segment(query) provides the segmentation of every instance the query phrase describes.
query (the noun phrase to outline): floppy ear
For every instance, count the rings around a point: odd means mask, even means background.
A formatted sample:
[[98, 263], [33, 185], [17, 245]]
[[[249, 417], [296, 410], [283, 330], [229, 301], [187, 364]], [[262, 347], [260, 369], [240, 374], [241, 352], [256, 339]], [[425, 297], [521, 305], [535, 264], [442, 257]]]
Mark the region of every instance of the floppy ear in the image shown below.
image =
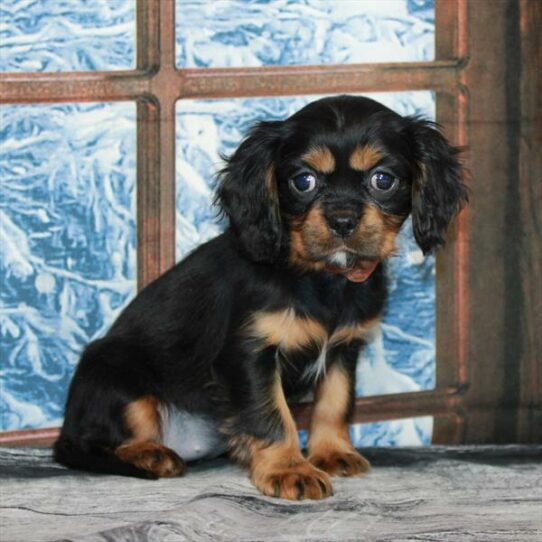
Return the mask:
[[243, 250], [251, 259], [261, 262], [273, 262], [278, 255], [281, 241], [281, 226], [278, 205], [278, 198], [273, 165], [273, 158], [280, 142], [282, 122], [261, 122], [254, 126], [233, 155], [226, 160], [227, 164], [219, 174], [219, 182], [215, 202], [220, 206], [223, 213], [228, 216], [231, 229], [237, 237]]
[[466, 187], [463, 183], [464, 170], [457, 158], [461, 150], [450, 145], [440, 131], [438, 125], [430, 121], [414, 118], [410, 127], [416, 149], [419, 171], [413, 183], [412, 206], [413, 229], [417, 243], [426, 254], [444, 244], [444, 237], [446, 229], [453, 218], [469, 200]]

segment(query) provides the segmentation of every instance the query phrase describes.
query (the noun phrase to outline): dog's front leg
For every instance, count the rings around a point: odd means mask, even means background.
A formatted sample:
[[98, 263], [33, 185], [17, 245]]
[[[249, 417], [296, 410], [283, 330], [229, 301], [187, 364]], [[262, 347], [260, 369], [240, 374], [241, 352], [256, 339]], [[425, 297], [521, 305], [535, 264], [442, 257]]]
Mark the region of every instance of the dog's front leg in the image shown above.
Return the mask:
[[[280, 374], [276, 365], [274, 348], [270, 348], [261, 353], [258, 360], [251, 364], [252, 370], [247, 375], [250, 392], [244, 395], [242, 409], [235, 417], [229, 430], [231, 455], [249, 467], [251, 480], [263, 494], [293, 500], [306, 498], [319, 499], [332, 495], [332, 486], [328, 475], [305, 459], [300, 450], [297, 429], [286, 400], [281, 382]], [[264, 369], [273, 366], [271, 371]]]
[[352, 414], [355, 398], [355, 370], [357, 357], [359, 349], [344, 345], [335, 347], [331, 353], [334, 359], [325, 376], [318, 384], [315, 396], [315, 404], [311, 421], [309, 441], [309, 461], [319, 468], [333, 475], [347, 476], [364, 475], [369, 469], [371, 464], [353, 447], [349, 434], [349, 421]]

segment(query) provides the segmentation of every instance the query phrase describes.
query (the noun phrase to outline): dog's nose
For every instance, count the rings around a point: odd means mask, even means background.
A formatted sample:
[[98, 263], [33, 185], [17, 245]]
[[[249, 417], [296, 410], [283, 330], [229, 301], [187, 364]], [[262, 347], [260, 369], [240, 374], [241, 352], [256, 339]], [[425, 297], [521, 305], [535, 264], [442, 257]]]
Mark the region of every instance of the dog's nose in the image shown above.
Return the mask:
[[348, 212], [343, 212], [341, 213], [335, 213], [327, 217], [328, 224], [333, 233], [341, 237], [347, 237], [352, 234], [355, 229], [357, 225], [358, 218], [354, 213]]

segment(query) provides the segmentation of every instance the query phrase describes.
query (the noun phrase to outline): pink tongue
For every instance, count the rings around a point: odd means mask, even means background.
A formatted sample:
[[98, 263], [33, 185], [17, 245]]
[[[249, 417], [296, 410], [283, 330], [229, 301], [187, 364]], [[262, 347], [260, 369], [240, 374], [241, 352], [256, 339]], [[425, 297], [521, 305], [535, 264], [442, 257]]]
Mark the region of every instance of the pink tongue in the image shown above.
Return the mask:
[[365, 264], [359, 265], [343, 273], [344, 275], [349, 281], [358, 283], [366, 281], [370, 276], [373, 272], [377, 266], [379, 262], [377, 261], [375, 262], [370, 262]]

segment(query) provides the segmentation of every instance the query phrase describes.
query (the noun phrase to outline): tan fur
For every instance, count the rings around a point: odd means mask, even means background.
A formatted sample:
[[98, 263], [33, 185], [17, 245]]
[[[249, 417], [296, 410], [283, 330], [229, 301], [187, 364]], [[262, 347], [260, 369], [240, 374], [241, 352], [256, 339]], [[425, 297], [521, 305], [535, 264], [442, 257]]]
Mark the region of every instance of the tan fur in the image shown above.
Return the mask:
[[382, 212], [376, 207], [372, 205], [368, 205], [365, 209], [363, 217], [361, 223], [362, 227], [367, 229], [374, 228], [384, 228], [384, 221]]
[[279, 497], [291, 500], [298, 500], [303, 498], [318, 499], [324, 498], [332, 494], [332, 487], [328, 474], [314, 466], [299, 453], [294, 455], [280, 446], [273, 445], [260, 451], [254, 455], [253, 464], [251, 471], [251, 479], [255, 486], [265, 495]]
[[153, 442], [147, 441], [122, 445], [115, 450], [115, 455], [122, 461], [149, 472], [159, 477], [169, 477], [178, 476], [184, 473], [185, 465], [181, 458], [172, 450], [161, 444]]
[[349, 400], [350, 381], [347, 375], [342, 368], [337, 365], [333, 365], [328, 372], [325, 378], [318, 387], [315, 396], [315, 404], [311, 422], [311, 430], [310, 434], [309, 447], [313, 447], [318, 446], [320, 442], [339, 436], [344, 439], [348, 429], [346, 421], [346, 417]]
[[332, 248], [335, 242], [327, 224], [323, 211], [320, 205], [316, 203], [304, 217], [294, 222], [290, 232], [291, 241], [290, 256], [290, 261], [297, 266], [307, 271], [319, 271], [323, 269], [325, 264], [314, 256], [315, 249], [319, 252], [328, 248]]
[[307, 346], [312, 343], [323, 344], [326, 337], [326, 329], [317, 321], [307, 317], [297, 315], [293, 309], [289, 308], [277, 312], [267, 313], [261, 312], [254, 315], [248, 327], [248, 335], [252, 337], [262, 339], [266, 345], [273, 345], [277, 346], [284, 351], [300, 349]]
[[276, 442], [270, 445], [252, 438], [250, 444], [250, 473], [252, 482], [263, 494], [293, 500], [304, 498], [318, 499], [328, 496], [332, 493], [331, 483], [327, 474], [311, 465], [301, 454], [296, 426], [285, 398], [280, 378], [277, 372], [273, 393], [275, 405], [280, 414], [284, 430], [284, 438], [280, 442]]
[[332, 245], [333, 241], [333, 236], [330, 230], [321, 205], [317, 204], [310, 209], [305, 218], [303, 225], [304, 234], [309, 235], [313, 238], [317, 238], [320, 244], [327, 245], [325, 244]]
[[297, 429], [284, 395], [280, 375], [277, 371], [275, 378], [271, 395], [272, 399], [269, 405], [270, 409], [275, 409], [279, 413], [284, 433], [283, 439], [279, 442], [271, 445], [254, 437], [243, 435], [235, 435], [230, 440], [230, 447], [233, 457], [243, 464], [250, 465], [255, 455], [261, 452], [265, 449], [270, 448], [277, 452], [280, 450], [296, 455], [300, 454]]
[[365, 210], [361, 220], [358, 226], [352, 235], [351, 242], [355, 245], [364, 245], [371, 248], [377, 258], [383, 260], [396, 252], [397, 248], [395, 243], [397, 235], [404, 220], [404, 217], [386, 214], [377, 207], [373, 205], [368, 205]]
[[333, 365], [324, 379], [318, 386], [315, 397], [315, 405], [311, 421], [309, 443], [309, 460], [318, 467], [333, 475], [357, 475], [366, 473], [370, 464], [352, 446], [349, 435], [347, 418], [349, 405], [351, 384], [348, 376], [340, 365]]
[[149, 472], [159, 477], [169, 477], [182, 475], [185, 469], [185, 465], [183, 461], [174, 451], [159, 443], [161, 435], [160, 416], [159, 409], [161, 404], [156, 397], [149, 395], [128, 404], [124, 411], [124, 424], [131, 434], [131, 438], [115, 449], [114, 453], [122, 461]]
[[372, 228], [377, 228], [388, 229], [395, 232], [399, 230], [406, 217], [395, 215], [387, 214], [374, 205], [368, 205], [364, 212], [361, 223], [362, 227], [369, 229]]
[[382, 211], [382, 220], [385, 227], [392, 231], [397, 232], [401, 227], [403, 223], [406, 218], [406, 216], [393, 215], [384, 213]]
[[148, 396], [129, 403], [125, 409], [124, 414], [125, 425], [132, 435], [130, 442], [133, 443], [159, 439], [161, 430], [160, 425], [160, 416], [158, 411], [159, 403], [158, 399], [153, 396]]
[[404, 217], [382, 213], [382, 219], [384, 226], [384, 238], [381, 250], [381, 258], [384, 259], [396, 253], [397, 251], [396, 241], [397, 235], [406, 217]]
[[370, 169], [376, 165], [383, 157], [382, 153], [374, 147], [369, 145], [365, 146], [358, 145], [350, 156], [349, 163], [352, 169], [360, 171], [365, 171]]
[[316, 171], [326, 174], [332, 173], [335, 169], [335, 159], [329, 148], [325, 146], [319, 146], [311, 149], [301, 157], [302, 160]]
[[[308, 261], [306, 257], [306, 249], [301, 229], [291, 229], [290, 256], [290, 262], [300, 268], [307, 270], [312, 270], [313, 263]], [[322, 269], [324, 265], [320, 264], [320, 269]]]
[[250, 467], [253, 458], [257, 450], [265, 446], [264, 442], [248, 435], [234, 435], [229, 440], [229, 456], [245, 467]]
[[[331, 232], [325, 218], [320, 204], [315, 204], [304, 217], [296, 220], [291, 224], [290, 235], [290, 262], [296, 266], [306, 271], [322, 271], [325, 267], [323, 256], [341, 248], [343, 241], [339, 241]], [[396, 237], [405, 217], [386, 214], [374, 205], [368, 205], [365, 209], [360, 222], [351, 236], [345, 241], [346, 247], [356, 250], [362, 248], [364, 252], [371, 252], [375, 258], [383, 260], [396, 252]]]
[[329, 342], [332, 345], [343, 343], [349, 343], [355, 340], [364, 339], [376, 325], [380, 322], [380, 317], [363, 322], [341, 327], [336, 329], [331, 336]]

